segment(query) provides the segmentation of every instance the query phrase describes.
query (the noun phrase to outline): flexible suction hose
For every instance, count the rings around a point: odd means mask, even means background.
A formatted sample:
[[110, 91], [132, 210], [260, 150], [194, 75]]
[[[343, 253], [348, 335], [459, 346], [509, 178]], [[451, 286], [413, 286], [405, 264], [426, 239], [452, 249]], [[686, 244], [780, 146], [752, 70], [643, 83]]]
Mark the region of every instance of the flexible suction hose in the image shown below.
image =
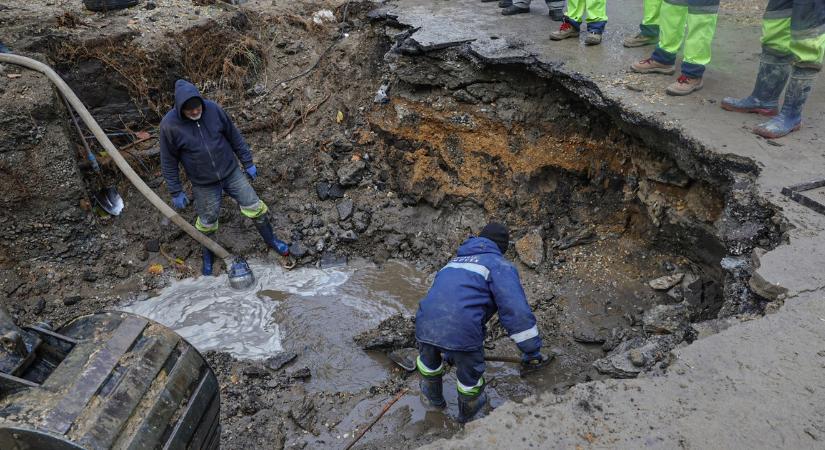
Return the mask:
[[214, 254], [225, 261], [227, 269], [231, 266], [230, 254], [221, 246], [200, 232], [163, 201], [139, 176], [122, 156], [78, 97], [59, 75], [49, 66], [33, 59], [13, 54], [0, 53], [0, 63], [7, 63], [22, 66], [46, 75], [55, 85], [60, 92], [77, 112], [81, 119], [108, 153], [119, 168], [129, 180], [148, 201], [166, 217], [194, 239], [211, 250]]

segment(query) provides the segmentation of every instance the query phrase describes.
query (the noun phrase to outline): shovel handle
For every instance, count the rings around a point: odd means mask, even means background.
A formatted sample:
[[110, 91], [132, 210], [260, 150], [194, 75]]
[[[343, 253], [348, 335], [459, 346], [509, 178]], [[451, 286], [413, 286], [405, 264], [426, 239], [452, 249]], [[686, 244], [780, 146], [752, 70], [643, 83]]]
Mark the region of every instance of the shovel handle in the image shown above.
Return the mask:
[[484, 360], [492, 362], [504, 362], [516, 364], [522, 364], [522, 359], [515, 357], [499, 356], [489, 355], [485, 355]]

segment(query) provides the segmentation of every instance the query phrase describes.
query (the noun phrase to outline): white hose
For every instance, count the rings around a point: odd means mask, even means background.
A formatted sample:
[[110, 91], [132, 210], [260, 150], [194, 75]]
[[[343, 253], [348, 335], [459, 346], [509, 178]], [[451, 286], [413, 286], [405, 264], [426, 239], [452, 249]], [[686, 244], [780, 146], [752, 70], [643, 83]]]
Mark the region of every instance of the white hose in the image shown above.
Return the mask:
[[115, 163], [129, 180], [148, 201], [166, 217], [173, 222], [190, 236], [213, 252], [217, 256], [225, 261], [227, 269], [231, 264], [230, 255], [227, 250], [199, 231], [183, 218], [152, 191], [122, 156], [78, 97], [59, 75], [47, 65], [33, 59], [13, 54], [0, 53], [0, 62], [18, 65], [42, 73], [48, 77], [76, 111], [85, 124], [108, 153]]

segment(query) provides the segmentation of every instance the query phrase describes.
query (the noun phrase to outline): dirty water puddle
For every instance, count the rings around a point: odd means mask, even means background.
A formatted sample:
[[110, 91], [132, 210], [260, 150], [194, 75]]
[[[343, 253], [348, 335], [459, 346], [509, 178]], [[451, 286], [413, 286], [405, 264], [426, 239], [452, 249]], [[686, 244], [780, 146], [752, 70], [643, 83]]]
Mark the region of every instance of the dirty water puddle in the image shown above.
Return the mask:
[[263, 360], [281, 351], [292, 351], [299, 355], [294, 365], [308, 366], [313, 374], [307, 386], [311, 390], [354, 391], [372, 386], [386, 380], [393, 366], [384, 356], [367, 354], [352, 341], [356, 334], [374, 327], [382, 320], [398, 312], [413, 314], [418, 302], [428, 288], [427, 275], [404, 263], [391, 261], [380, 267], [365, 261], [356, 261], [348, 265], [324, 269], [304, 268], [287, 271], [278, 266], [254, 261], [250, 264], [257, 278], [256, 285], [247, 291], [240, 292], [230, 289], [225, 275], [181, 280], [167, 287], [156, 297], [120, 306], [120, 310], [139, 314], [170, 327], [201, 351], [215, 350], [229, 353], [238, 359]]

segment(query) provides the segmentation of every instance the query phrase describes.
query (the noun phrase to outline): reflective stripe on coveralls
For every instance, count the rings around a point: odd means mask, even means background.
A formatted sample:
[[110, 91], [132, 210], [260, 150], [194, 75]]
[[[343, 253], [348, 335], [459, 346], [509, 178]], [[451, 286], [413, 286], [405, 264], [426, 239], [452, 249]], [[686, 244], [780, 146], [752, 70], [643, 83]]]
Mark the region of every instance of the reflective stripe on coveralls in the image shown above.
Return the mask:
[[684, 54], [681, 73], [691, 78], [701, 78], [707, 65], [711, 59], [711, 46], [716, 29], [719, 0], [665, 0], [661, 6], [659, 20], [660, 30], [658, 46], [651, 57], [656, 61], [663, 64], [674, 65], [678, 51], [684, 40]]
[[420, 356], [417, 356], [416, 361], [416, 366], [419, 372], [422, 376], [431, 377], [441, 376], [445, 371], [443, 360], [439, 367], [435, 369], [431, 369], [426, 366], [422, 361]]
[[202, 222], [200, 216], [198, 216], [195, 223], [195, 228], [200, 231], [204, 233], [210, 233], [218, 230], [219, 226], [218, 220], [213, 224], [207, 224]]
[[241, 213], [248, 218], [255, 219], [262, 216], [268, 211], [268, 207], [263, 201], [259, 200], [257, 204], [249, 206], [240, 206]]
[[457, 379], [456, 381], [457, 385], [457, 391], [461, 394], [468, 396], [475, 396], [479, 395], [485, 382], [482, 376], [475, 385], [471, 386], [467, 386]]
[[795, 66], [806, 68], [821, 69], [825, 52], [825, 0], [769, 0], [763, 17], [762, 34], [762, 41], [763, 52], [783, 56], [793, 55]]

